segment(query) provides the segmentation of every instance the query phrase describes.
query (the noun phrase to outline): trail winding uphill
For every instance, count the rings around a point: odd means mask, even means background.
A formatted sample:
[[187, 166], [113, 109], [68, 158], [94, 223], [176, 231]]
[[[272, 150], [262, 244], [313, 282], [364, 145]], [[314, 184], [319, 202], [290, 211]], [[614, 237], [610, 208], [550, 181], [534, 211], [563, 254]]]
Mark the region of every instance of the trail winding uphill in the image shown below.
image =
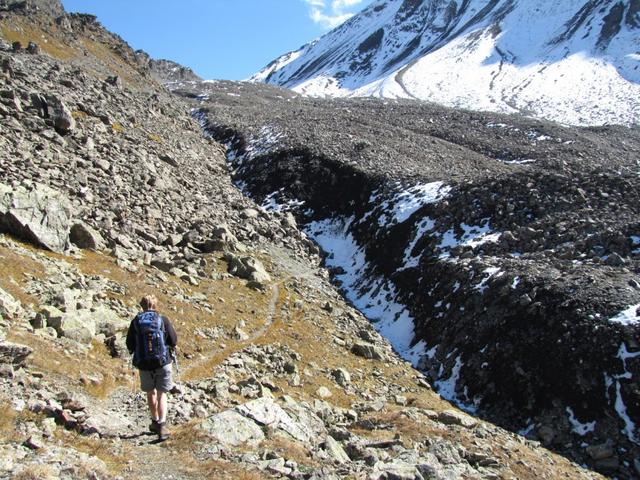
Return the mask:
[[637, 393], [640, 284], [637, 280], [639, 247], [637, 154], [640, 150], [639, 131], [622, 127], [576, 129], [538, 120], [449, 109], [407, 101], [309, 99], [266, 86], [219, 82], [190, 86], [204, 95], [198, 115], [210, 136], [226, 144], [235, 180], [246, 193], [268, 210], [293, 213], [304, 230], [325, 252], [325, 263], [348, 300], [365, 314], [403, 357], [423, 371], [446, 398], [518, 431], [535, 432], [546, 444], [564, 450], [566, 444], [591, 439], [597, 443], [616, 438], [624, 451], [637, 451], [636, 429], [640, 422]]

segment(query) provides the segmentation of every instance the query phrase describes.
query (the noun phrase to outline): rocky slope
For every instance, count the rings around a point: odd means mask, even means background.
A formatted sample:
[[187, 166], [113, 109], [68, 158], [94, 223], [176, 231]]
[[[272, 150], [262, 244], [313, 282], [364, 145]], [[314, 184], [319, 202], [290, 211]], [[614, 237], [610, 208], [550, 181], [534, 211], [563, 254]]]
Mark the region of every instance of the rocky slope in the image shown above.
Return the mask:
[[275, 60], [253, 76], [252, 80], [283, 86], [311, 96], [371, 96], [391, 98], [414, 98], [432, 101], [448, 106], [509, 113], [516, 112], [576, 125], [640, 124], [639, 110], [640, 78], [638, 47], [640, 40], [640, 5], [637, 0], [568, 0], [561, 2], [550, 0], [534, 2], [514, 0], [485, 1], [475, 0], [379, 0], [372, 3], [359, 14], [320, 38]]
[[[223, 146], [204, 137], [186, 102], [170, 94], [153, 79], [159, 73], [143, 52], [134, 52], [122, 40], [103, 29], [93, 16], [64, 14], [58, 2], [18, 2], [3, 2], [0, 17], [0, 118], [0, 230], [0, 339], [0, 478], [368, 478], [600, 478], [531, 441], [459, 411], [434, 393], [425, 377], [393, 353], [392, 348], [357, 310], [346, 304], [330, 284], [316, 245], [300, 232], [291, 213], [263, 211], [231, 184]], [[148, 435], [145, 405], [123, 347], [123, 335], [139, 296], [153, 290], [180, 333], [180, 371], [184, 394], [171, 398], [172, 439], [159, 445]], [[593, 446], [594, 456], [613, 459], [607, 446]]]
[[[222, 82], [182, 87], [185, 94], [201, 93], [200, 117], [211, 135], [228, 146], [238, 185], [269, 210], [293, 212], [307, 234], [329, 255], [324, 259], [349, 301], [367, 315], [403, 356], [423, 371], [445, 397], [504, 425], [536, 436], [552, 447], [610, 474], [634, 476], [630, 467], [637, 456], [638, 392], [638, 246], [639, 242], [637, 157], [640, 150], [639, 131], [620, 127], [577, 129], [542, 121], [448, 109], [407, 101], [346, 100], [315, 100], [266, 86]], [[617, 455], [596, 460], [586, 446], [609, 443]]]

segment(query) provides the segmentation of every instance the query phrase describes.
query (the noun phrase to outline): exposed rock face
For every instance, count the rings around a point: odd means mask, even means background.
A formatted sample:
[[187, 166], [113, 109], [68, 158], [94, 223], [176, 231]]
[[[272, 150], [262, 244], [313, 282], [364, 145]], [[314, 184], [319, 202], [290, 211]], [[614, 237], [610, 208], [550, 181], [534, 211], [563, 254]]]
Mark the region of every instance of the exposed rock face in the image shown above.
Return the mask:
[[19, 367], [23, 365], [26, 359], [33, 351], [32, 349], [26, 346], [8, 342], [0, 341], [0, 364], [7, 363], [17, 367]]
[[0, 184], [0, 231], [6, 232], [56, 252], [63, 252], [68, 245], [70, 224], [72, 212], [68, 200], [58, 192], [44, 185], [37, 185], [31, 190], [21, 186], [13, 188], [5, 184]]
[[183, 66], [169, 60], [160, 60], [150, 59], [149, 63], [149, 67], [151, 70], [154, 77], [163, 83], [167, 83], [189, 81], [199, 81], [203, 80], [189, 68]]
[[259, 426], [255, 422], [239, 413], [234, 411], [227, 411], [214, 415], [203, 423], [201, 428], [216, 440], [224, 445], [231, 446], [239, 446], [243, 444], [256, 444], [264, 439], [264, 434]]
[[99, 250], [105, 247], [105, 242], [100, 233], [87, 224], [81, 223], [75, 223], [70, 230], [70, 241], [77, 246], [84, 249]]
[[51, 16], [56, 17], [63, 15], [65, 12], [60, 0], [0, 0], [0, 11], [5, 11], [22, 12], [32, 14], [40, 13]]

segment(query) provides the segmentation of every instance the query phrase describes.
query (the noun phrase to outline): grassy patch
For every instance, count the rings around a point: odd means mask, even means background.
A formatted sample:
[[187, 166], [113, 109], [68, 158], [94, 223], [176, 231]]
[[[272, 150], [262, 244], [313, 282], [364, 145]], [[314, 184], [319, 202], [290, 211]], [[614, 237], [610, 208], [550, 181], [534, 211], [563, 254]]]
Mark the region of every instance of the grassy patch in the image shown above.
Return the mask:
[[73, 111], [72, 112], [72, 117], [77, 120], [84, 119], [88, 117], [88, 113], [85, 112], [80, 110], [75, 110]]
[[[31, 347], [34, 351], [28, 360], [32, 367], [46, 373], [56, 375], [62, 380], [83, 385], [86, 392], [91, 395], [98, 398], [105, 398], [117, 387], [131, 385], [135, 374], [122, 360], [111, 358], [103, 344], [94, 342], [89, 350], [85, 352], [71, 349], [71, 345], [62, 341], [55, 341], [51, 338], [42, 337], [23, 331], [14, 330], [7, 335], [9, 340]], [[90, 381], [95, 378], [96, 382]]]
[[0, 34], [9, 42], [20, 42], [25, 48], [30, 41], [39, 45], [43, 52], [55, 58], [62, 60], [69, 60], [79, 55], [77, 50], [61, 41], [55, 37], [56, 27], [52, 24], [50, 32], [46, 32], [36, 25], [25, 18], [15, 16], [10, 16], [11, 20], [10, 24], [7, 20], [0, 21]]
[[54, 468], [49, 465], [45, 464], [33, 464], [25, 467], [19, 472], [15, 474], [12, 478], [15, 480], [53, 480], [59, 478]]
[[62, 428], [55, 429], [54, 437], [67, 446], [85, 454], [96, 457], [103, 461], [106, 465], [109, 473], [116, 475], [120, 474], [123, 470], [128, 460], [128, 456], [124, 453], [114, 451], [114, 447], [112, 443], [99, 438], [83, 436], [75, 432], [66, 430]]
[[272, 451], [276, 453], [287, 460], [292, 460], [299, 464], [308, 467], [319, 467], [320, 465], [317, 461], [313, 459], [310, 451], [302, 444], [285, 437], [284, 435], [274, 435], [261, 443], [260, 448]]
[[125, 128], [119, 123], [118, 122], [114, 122], [111, 126], [112, 130], [117, 133], [123, 133], [125, 132]]

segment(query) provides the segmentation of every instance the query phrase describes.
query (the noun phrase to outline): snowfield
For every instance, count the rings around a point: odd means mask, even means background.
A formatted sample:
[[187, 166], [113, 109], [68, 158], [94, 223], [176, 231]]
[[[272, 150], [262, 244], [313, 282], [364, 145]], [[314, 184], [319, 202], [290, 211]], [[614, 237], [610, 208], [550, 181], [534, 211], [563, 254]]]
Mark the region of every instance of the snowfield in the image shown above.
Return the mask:
[[321, 97], [367, 96], [426, 100], [453, 107], [535, 116], [573, 125], [640, 124], [640, 15], [629, 0], [596, 8], [583, 0], [520, 2], [498, 1], [492, 4], [478, 0], [469, 2], [453, 1], [449, 6], [433, 0], [423, 2], [412, 10], [402, 0], [378, 0], [344, 24], [295, 52], [287, 53], [253, 76], [250, 80], [281, 85], [306, 95]]

